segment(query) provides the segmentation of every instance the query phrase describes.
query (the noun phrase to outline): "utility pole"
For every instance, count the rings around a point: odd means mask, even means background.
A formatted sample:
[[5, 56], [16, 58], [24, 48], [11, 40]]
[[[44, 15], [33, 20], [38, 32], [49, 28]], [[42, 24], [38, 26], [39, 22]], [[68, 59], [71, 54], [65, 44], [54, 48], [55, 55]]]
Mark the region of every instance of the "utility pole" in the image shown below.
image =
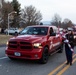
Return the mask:
[[2, 0], [0, 0], [0, 24], [2, 21], [1, 22], [2, 19], [2, 10], [1, 12], [2, 8]]
[[2, 8], [2, 0], [0, 0], [0, 8]]
[[9, 34], [9, 26], [10, 28], [9, 24], [10, 22], [9, 19], [11, 18], [9, 18], [11, 14], [16, 13], [18, 12], [13, 11], [9, 13], [8, 14], [8, 36]]

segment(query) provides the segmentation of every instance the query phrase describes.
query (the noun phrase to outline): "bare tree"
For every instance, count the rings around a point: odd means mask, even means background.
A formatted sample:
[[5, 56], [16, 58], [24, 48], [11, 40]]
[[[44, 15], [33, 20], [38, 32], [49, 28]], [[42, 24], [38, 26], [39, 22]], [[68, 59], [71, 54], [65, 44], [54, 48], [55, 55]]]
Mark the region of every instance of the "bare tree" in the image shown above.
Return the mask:
[[63, 22], [66, 24], [70, 21], [68, 18], [65, 18]]
[[12, 12], [13, 10], [12, 6], [10, 2], [7, 2], [3, 1], [3, 5], [1, 10], [2, 12], [2, 18], [3, 22], [2, 20], [2, 26], [0, 27], [4, 28], [7, 28], [8, 18], [8, 13]]
[[61, 17], [57, 14], [56, 13], [52, 19], [51, 25], [52, 24], [58, 27], [61, 22]]
[[22, 12], [21, 18], [25, 21], [26, 25], [31, 25], [40, 24], [38, 23], [42, 20], [42, 16], [40, 12], [41, 11], [37, 11], [36, 8], [31, 5], [32, 6], [28, 6], [23, 9]]
[[18, 0], [12, 0], [11, 5], [12, 3], [13, 11], [17, 12], [18, 13], [14, 14], [14, 19], [11, 21], [13, 21], [11, 25], [13, 27], [21, 27], [19, 26], [20, 18], [21, 5]]
[[65, 18], [62, 24], [63, 28], [67, 29], [68, 27], [72, 27], [73, 25], [72, 21], [66, 18]]

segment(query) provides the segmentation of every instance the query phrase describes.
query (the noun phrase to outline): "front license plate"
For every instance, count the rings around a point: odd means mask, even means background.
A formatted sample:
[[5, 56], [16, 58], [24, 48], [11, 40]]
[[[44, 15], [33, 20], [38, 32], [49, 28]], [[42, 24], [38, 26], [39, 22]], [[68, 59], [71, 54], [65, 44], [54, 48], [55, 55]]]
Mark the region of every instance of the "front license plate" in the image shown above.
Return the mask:
[[15, 52], [14, 55], [17, 56], [21, 56], [21, 53], [17, 52]]

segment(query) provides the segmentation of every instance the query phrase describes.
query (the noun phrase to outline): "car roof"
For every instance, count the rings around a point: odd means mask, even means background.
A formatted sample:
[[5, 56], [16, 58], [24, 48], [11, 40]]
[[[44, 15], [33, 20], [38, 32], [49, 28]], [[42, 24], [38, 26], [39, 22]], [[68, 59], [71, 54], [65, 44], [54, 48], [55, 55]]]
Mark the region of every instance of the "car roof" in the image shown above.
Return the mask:
[[52, 25], [33, 25], [28, 27], [49, 27], [58, 28], [56, 26]]

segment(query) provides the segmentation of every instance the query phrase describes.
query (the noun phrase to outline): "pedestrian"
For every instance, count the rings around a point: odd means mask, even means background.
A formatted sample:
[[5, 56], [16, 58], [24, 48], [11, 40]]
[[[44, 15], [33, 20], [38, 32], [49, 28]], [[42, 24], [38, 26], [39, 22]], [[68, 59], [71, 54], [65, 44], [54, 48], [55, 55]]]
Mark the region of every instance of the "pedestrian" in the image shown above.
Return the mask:
[[[74, 49], [74, 42], [73, 44], [74, 40], [74, 36], [72, 30], [68, 30], [66, 36], [67, 41], [68, 39], [68, 43], [65, 41], [64, 40], [65, 44], [65, 50], [67, 62], [66, 64], [68, 65], [68, 64], [72, 65], [72, 60], [73, 50], [72, 52], [71, 48]], [[71, 47], [69, 47], [70, 44]], [[69, 45], [68, 46], [68, 44], [69, 44]]]
[[56, 36], [56, 34], [51, 26], [50, 31], [50, 36]]

